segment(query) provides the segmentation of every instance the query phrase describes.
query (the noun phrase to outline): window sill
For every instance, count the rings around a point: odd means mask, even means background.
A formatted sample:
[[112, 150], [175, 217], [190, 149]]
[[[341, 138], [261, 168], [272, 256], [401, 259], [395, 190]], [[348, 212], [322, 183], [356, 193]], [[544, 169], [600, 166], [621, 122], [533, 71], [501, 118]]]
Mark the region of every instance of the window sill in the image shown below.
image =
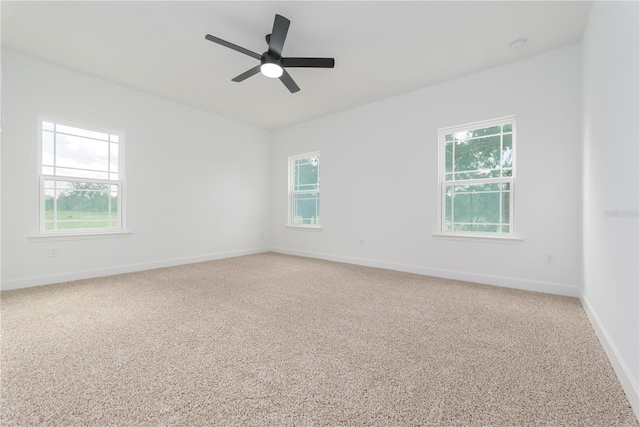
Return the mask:
[[133, 233], [129, 231], [117, 231], [112, 232], [97, 232], [75, 233], [62, 233], [40, 234], [29, 236], [28, 239], [31, 242], [40, 242], [61, 241], [84, 240], [111, 238], [115, 238], [130, 237]]
[[444, 240], [460, 241], [483, 242], [497, 243], [516, 244], [521, 244], [524, 242], [524, 238], [516, 236], [499, 236], [471, 234], [438, 233], [433, 233], [433, 239]]
[[318, 225], [319, 226], [311, 225], [285, 225], [285, 228], [299, 230], [322, 231], [322, 227]]

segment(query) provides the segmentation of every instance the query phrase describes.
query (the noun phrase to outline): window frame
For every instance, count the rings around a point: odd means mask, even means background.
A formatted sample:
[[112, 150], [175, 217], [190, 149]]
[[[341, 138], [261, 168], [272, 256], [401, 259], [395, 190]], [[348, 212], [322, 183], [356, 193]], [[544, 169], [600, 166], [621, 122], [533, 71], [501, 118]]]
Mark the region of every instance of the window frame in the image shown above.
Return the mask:
[[[38, 115], [38, 180], [39, 186], [38, 195], [39, 199], [38, 206], [38, 231], [34, 238], [90, 237], [129, 234], [126, 230], [125, 197], [125, 175], [124, 148], [125, 132], [120, 130], [112, 129], [64, 119], [47, 115]], [[118, 180], [56, 175], [43, 173], [43, 122], [48, 122], [57, 125], [67, 126], [89, 131], [104, 133], [110, 136], [117, 136], [118, 152]], [[53, 229], [47, 231], [45, 221], [46, 217], [45, 200], [45, 181], [64, 182], [81, 182], [112, 185], [117, 186], [118, 201], [117, 199], [118, 227], [108, 228]], [[115, 142], [110, 140], [106, 141], [110, 144]], [[59, 132], [54, 129], [54, 134]]]
[[[522, 240], [516, 236], [515, 194], [516, 182], [516, 165], [517, 157], [516, 153], [517, 125], [517, 115], [503, 117], [458, 125], [438, 129], [438, 231], [434, 236], [439, 237], [451, 237], [458, 238], [462, 237], [510, 240]], [[503, 126], [507, 124], [512, 124], [511, 171], [511, 176], [467, 179], [461, 180], [446, 180], [446, 135], [459, 132], [466, 132], [498, 126]], [[447, 188], [454, 185], [485, 184], [494, 184], [503, 183], [509, 184], [509, 232], [491, 231], [466, 231], [446, 230], [446, 208]]]
[[[320, 203], [321, 197], [321, 170], [320, 151], [315, 151], [296, 155], [288, 156], [288, 206], [287, 227], [306, 229], [313, 229], [317, 230], [322, 228], [321, 221], [321, 216], [318, 216], [318, 220], [316, 224], [296, 224], [293, 222], [294, 218], [294, 206], [293, 199], [296, 194], [318, 194], [318, 203]], [[304, 159], [317, 156], [318, 160], [317, 173], [318, 177], [317, 184], [317, 189], [307, 190], [294, 190], [294, 181], [295, 173], [294, 169], [296, 160]]]

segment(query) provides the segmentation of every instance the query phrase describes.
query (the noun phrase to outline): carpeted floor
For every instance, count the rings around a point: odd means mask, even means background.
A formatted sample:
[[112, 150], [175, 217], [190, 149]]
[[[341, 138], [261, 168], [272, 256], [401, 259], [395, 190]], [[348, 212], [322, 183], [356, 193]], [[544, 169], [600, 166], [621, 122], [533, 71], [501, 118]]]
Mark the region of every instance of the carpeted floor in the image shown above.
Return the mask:
[[330, 262], [269, 253], [150, 271], [12, 291], [1, 293], [1, 422], [3, 426], [157, 425], [195, 426], [228, 425], [523, 426], [639, 426], [578, 299], [480, 285]]

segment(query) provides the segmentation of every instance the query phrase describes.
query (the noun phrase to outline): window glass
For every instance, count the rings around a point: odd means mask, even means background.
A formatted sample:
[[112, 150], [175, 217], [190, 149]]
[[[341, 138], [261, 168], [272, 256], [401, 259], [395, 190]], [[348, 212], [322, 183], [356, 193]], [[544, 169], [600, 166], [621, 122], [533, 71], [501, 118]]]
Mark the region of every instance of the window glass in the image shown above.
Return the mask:
[[293, 194], [293, 224], [307, 224], [314, 225], [319, 224], [320, 212], [320, 193], [305, 193], [301, 194]]
[[456, 233], [490, 233], [513, 234], [513, 205], [515, 116], [505, 119], [489, 121], [440, 130], [441, 170], [441, 231]]
[[299, 159], [295, 160], [294, 169], [295, 178], [294, 179], [294, 191], [311, 190], [317, 190], [319, 185], [318, 176], [318, 157], [308, 157], [310, 158]]
[[120, 146], [122, 142], [122, 135], [45, 120], [42, 124], [41, 147], [41, 220], [40, 231], [45, 232], [85, 232], [89, 230], [105, 230], [122, 229], [121, 204], [122, 183], [119, 179], [121, 167]]
[[302, 155], [289, 157], [289, 180], [290, 184], [289, 193], [289, 225], [294, 226], [315, 227], [319, 227], [320, 223], [320, 161], [319, 152]]

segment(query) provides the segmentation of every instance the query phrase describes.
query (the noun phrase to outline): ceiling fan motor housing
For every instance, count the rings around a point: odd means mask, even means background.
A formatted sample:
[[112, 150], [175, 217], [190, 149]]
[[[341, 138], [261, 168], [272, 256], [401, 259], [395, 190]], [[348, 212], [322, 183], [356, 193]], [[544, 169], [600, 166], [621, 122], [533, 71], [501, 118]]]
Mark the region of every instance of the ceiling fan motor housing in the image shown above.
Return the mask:
[[267, 53], [269, 52], [264, 52], [262, 55], [261, 60], [261, 64], [270, 63], [274, 63], [282, 67], [281, 59], [282, 58], [277, 56]]

